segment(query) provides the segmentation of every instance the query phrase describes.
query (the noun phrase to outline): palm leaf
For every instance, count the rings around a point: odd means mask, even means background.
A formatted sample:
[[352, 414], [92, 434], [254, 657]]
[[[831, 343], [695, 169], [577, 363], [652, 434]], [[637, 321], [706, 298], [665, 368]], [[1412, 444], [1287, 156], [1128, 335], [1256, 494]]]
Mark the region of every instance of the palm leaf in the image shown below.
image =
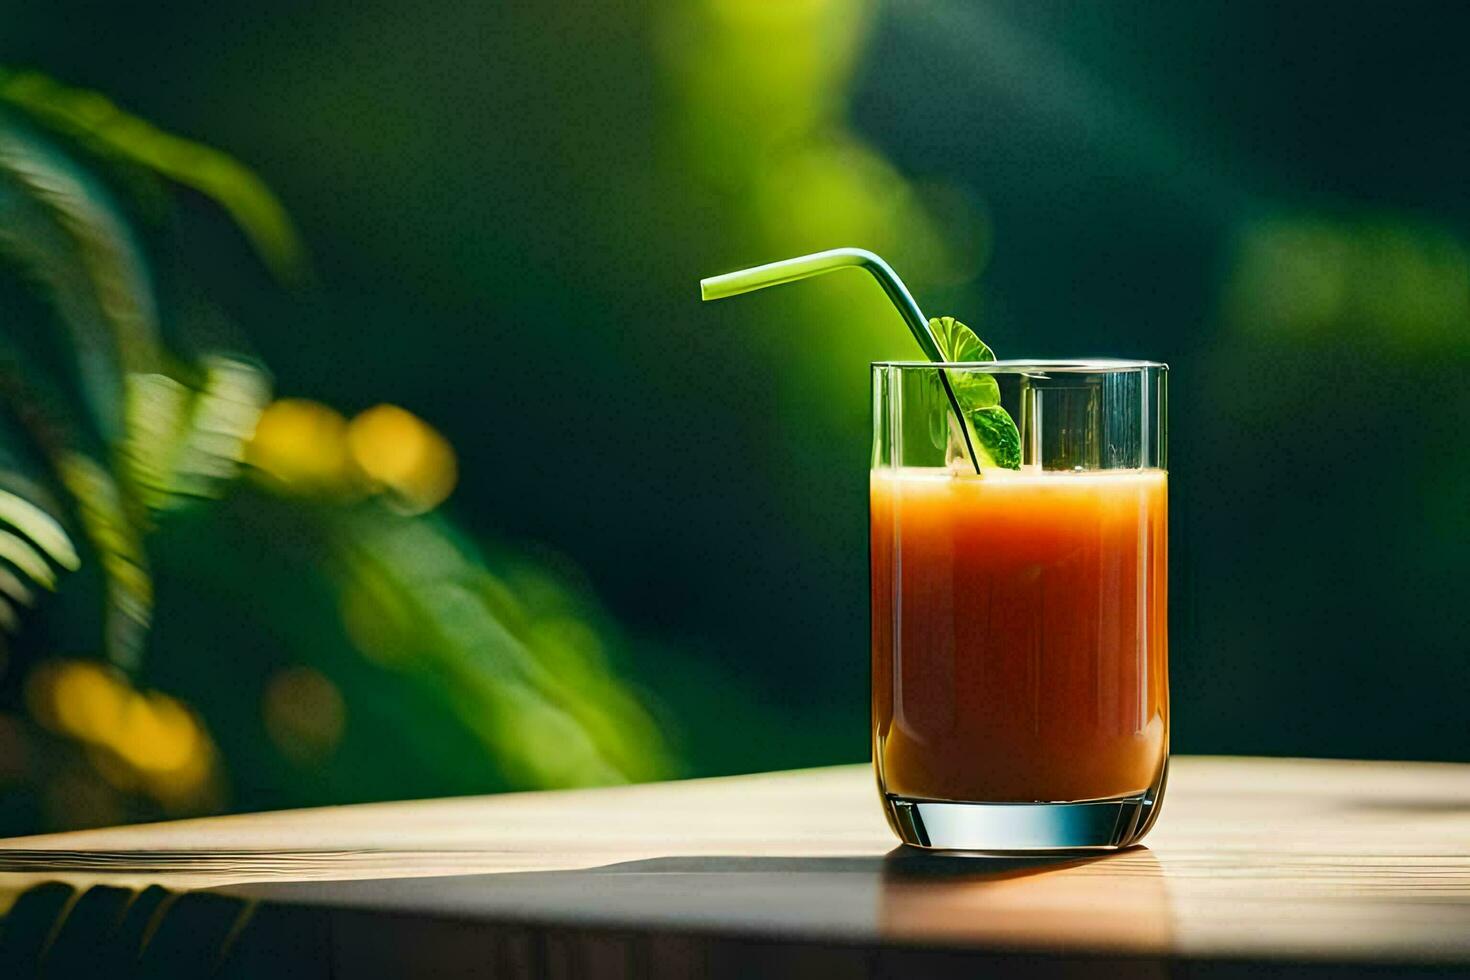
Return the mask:
[[55, 574], [41, 553], [24, 539], [10, 532], [0, 530], [0, 557], [11, 563], [35, 581], [49, 589], [54, 589], [56, 582]]
[[[208, 354], [192, 369], [173, 358], [162, 345], [152, 285], [139, 247], [104, 188], [44, 139], [0, 109], [0, 249], [46, 297], [70, 336], [80, 391], [89, 410], [90, 426], [73, 420], [59, 385], [31, 360], [6, 347], [4, 392], [74, 503], [78, 519], [103, 569], [108, 605], [106, 647], [114, 662], [134, 664], [150, 618], [152, 589], [142, 544], [146, 509], [163, 510], [182, 499], [211, 495], [236, 472], [245, 441], [270, 394], [264, 372], [240, 355]], [[20, 570], [46, 585], [35, 563]], [[91, 449], [85, 431], [96, 432], [103, 448]], [[30, 514], [33, 532], [48, 533]], [[0, 72], [0, 86], [15, 79]]]
[[23, 580], [8, 568], [0, 566], [0, 593], [4, 594], [11, 603], [26, 606], [32, 605], [34, 601], [33, 593]]
[[187, 500], [216, 496], [221, 485], [236, 476], [246, 443], [271, 395], [269, 379], [259, 366], [236, 355], [219, 353], [205, 357], [201, 366], [202, 376], [196, 390], [162, 374], [132, 376], [128, 379], [130, 400], [138, 405], [137, 424], [129, 430], [126, 450], [142, 499], [151, 510], [166, 510]]
[[261, 259], [284, 282], [301, 282], [308, 274], [307, 254], [284, 207], [259, 177], [237, 160], [214, 148], [174, 135], [122, 110], [100, 93], [66, 86], [38, 72], [0, 70], [0, 100], [23, 110], [36, 120], [76, 140], [98, 153], [142, 166], [170, 180], [194, 190], [217, 202], [241, 229]]
[[7, 490], [0, 489], [0, 520], [23, 532], [53, 560], [69, 570], [75, 570], [79, 565], [79, 558], [69, 537], [60, 523], [48, 513], [28, 500]]
[[11, 188], [30, 200], [55, 227], [90, 284], [97, 314], [114, 334], [118, 356], [125, 370], [132, 372], [157, 370], [162, 364], [156, 303], [144, 260], [127, 225], [98, 182], [44, 140], [18, 125], [0, 125], [0, 169]]
[[[106, 594], [105, 650], [114, 662], [125, 667], [135, 666], [151, 616], [152, 586], [143, 549], [141, 528], [131, 515], [120, 486], [66, 406], [60, 387], [35, 362], [23, 360], [8, 344], [0, 343], [0, 399], [7, 403], [46, 462], [54, 480], [73, 500], [78, 519], [103, 569]], [[67, 536], [64, 547], [55, 535], [66, 535], [58, 518], [35, 503], [39, 495], [33, 484], [22, 500], [30, 505], [11, 508], [26, 523], [12, 524], [42, 545], [63, 568], [77, 568], [78, 559]], [[11, 553], [0, 553], [32, 580], [49, 589], [55, 586], [55, 576], [49, 565], [11, 547]], [[12, 458], [3, 473], [11, 480], [17, 471]]]
[[[74, 570], [80, 566], [80, 559], [62, 516], [65, 512], [57, 500], [54, 475], [46, 472], [46, 462], [16, 451], [23, 443], [32, 442], [15, 424], [16, 419], [7, 413], [0, 413], [0, 524], [27, 544], [28, 548], [63, 569]], [[49, 565], [43, 563], [39, 576], [26, 572], [22, 566], [28, 562], [0, 562], [0, 591], [13, 606], [30, 606], [34, 603], [33, 583], [47, 589], [54, 578]], [[16, 386], [0, 382], [0, 403], [7, 399]], [[0, 377], [4, 377], [8, 360], [0, 356]], [[5, 628], [13, 630], [16, 623], [7, 623]], [[33, 555], [30, 566], [36, 567]]]
[[[138, 427], [147, 406], [127, 397], [127, 377], [158, 373], [166, 359], [158, 340], [156, 309], [142, 259], [127, 229], [96, 183], [42, 141], [0, 115], [0, 246], [51, 301], [59, 319], [68, 326], [78, 353], [78, 374], [99, 436], [116, 468], [93, 451], [66, 409], [68, 402], [31, 362], [21, 371], [18, 354], [8, 352], [6, 394], [49, 461], [56, 479], [74, 499], [82, 527], [97, 554], [105, 576], [108, 605], [106, 649], [119, 664], [132, 665], [149, 621], [152, 593], [142, 546], [142, 516], [129, 487], [133, 477], [121, 451], [127, 432]], [[38, 397], [37, 382], [53, 390], [47, 398]]]
[[[78, 323], [77, 333], [91, 351], [106, 346], [95, 328], [99, 321], [110, 328], [123, 376], [96, 379], [106, 390], [95, 395], [96, 402], [107, 398], [118, 384], [122, 390], [122, 429], [104, 424], [104, 435], [114, 448], [121, 442], [127, 488], [151, 508], [163, 509], [177, 502], [176, 496], [212, 496], [220, 480], [234, 477], [246, 438], [271, 394], [265, 372], [241, 354], [207, 350], [193, 368], [174, 363], [161, 344], [153, 294], [140, 251], [101, 186], [40, 141], [13, 127], [8, 139], [0, 135], [0, 175], [9, 168], [20, 185], [70, 238], [74, 262], [54, 246], [31, 262], [40, 274], [66, 279], [50, 290], [65, 318]], [[47, 242], [46, 230], [33, 221], [22, 227], [25, 238], [18, 245], [34, 253]], [[87, 360], [97, 374], [105, 356]], [[188, 387], [175, 376], [190, 375], [197, 385]], [[88, 285], [98, 302], [85, 308]], [[97, 414], [105, 422], [111, 415], [104, 406]]]
[[[90, 410], [92, 425], [106, 444], [117, 444], [125, 430], [121, 338], [114, 333], [101, 297], [116, 290], [116, 284], [96, 282], [97, 263], [88, 261], [72, 232], [58, 217], [57, 207], [66, 205], [73, 228], [87, 219], [74, 202], [84, 199], [69, 174], [56, 179], [55, 153], [37, 153], [37, 145], [5, 116], [0, 114], [0, 246], [19, 273], [39, 287], [69, 333], [75, 357], [81, 393]], [[145, 342], [145, 348], [126, 355], [136, 370], [157, 371], [157, 346]], [[111, 216], [93, 215], [92, 229], [113, 225]], [[125, 327], [124, 336], [134, 337], [136, 332]]]
[[106, 582], [107, 606], [104, 646], [115, 663], [129, 669], [137, 667], [144, 637], [151, 621], [153, 590], [138, 526], [130, 519], [120, 488], [108, 469], [82, 453], [64, 452], [57, 461], [59, 480], [77, 498], [80, 522], [98, 554]]

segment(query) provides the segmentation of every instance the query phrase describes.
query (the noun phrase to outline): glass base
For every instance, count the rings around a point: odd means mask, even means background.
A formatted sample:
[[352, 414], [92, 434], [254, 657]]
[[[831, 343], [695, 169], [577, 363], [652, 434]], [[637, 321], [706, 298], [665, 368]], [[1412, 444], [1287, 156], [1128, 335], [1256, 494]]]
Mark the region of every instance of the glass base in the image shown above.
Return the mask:
[[1157, 818], [1166, 779], [1167, 766], [1156, 787], [1132, 796], [1079, 802], [1035, 803], [972, 803], [938, 800], [911, 799], [890, 795], [884, 799], [892, 825], [905, 844], [926, 849], [1005, 853], [1109, 850], [1132, 845], [1142, 839]]

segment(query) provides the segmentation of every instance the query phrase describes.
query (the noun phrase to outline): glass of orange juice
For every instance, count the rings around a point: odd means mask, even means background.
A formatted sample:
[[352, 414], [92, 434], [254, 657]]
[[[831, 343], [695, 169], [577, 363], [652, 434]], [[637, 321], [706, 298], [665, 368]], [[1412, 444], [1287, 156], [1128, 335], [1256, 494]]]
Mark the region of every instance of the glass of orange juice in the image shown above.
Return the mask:
[[[1158, 817], [1168, 769], [1166, 365], [1143, 361], [884, 362], [873, 365], [873, 453], [870, 473], [873, 751], [879, 791], [891, 827], [906, 844], [929, 848], [1001, 852], [1115, 848], [1138, 842]], [[972, 465], [959, 446], [947, 388], [984, 383], [987, 375], [1019, 430], [1019, 451], [1008, 467]]]

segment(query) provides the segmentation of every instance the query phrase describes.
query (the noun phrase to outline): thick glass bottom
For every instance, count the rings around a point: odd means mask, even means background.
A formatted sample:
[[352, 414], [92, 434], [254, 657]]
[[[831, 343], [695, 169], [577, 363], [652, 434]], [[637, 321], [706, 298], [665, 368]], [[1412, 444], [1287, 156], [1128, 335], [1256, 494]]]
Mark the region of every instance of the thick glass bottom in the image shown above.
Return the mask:
[[1128, 846], [1141, 840], [1156, 820], [1167, 778], [1167, 764], [1156, 786], [1132, 796], [1078, 802], [980, 803], [916, 799], [887, 795], [884, 801], [892, 825], [905, 844], [930, 849], [1000, 853], [1103, 850]]

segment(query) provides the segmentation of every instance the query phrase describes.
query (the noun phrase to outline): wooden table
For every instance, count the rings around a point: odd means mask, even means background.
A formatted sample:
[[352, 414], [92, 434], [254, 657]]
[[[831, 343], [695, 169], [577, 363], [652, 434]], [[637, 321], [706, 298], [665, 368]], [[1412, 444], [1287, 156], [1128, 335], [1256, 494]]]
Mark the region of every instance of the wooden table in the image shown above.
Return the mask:
[[0, 892], [10, 904], [0, 944], [0, 976], [116, 976], [122, 963], [137, 976], [421, 976], [685, 977], [1037, 975], [1048, 976], [1470, 975], [1470, 765], [1176, 757], [1162, 819], [1144, 847], [1101, 857], [1038, 860], [935, 857], [898, 848], [880, 818], [869, 770], [859, 766], [608, 789], [385, 804], [227, 817], [0, 841]]

